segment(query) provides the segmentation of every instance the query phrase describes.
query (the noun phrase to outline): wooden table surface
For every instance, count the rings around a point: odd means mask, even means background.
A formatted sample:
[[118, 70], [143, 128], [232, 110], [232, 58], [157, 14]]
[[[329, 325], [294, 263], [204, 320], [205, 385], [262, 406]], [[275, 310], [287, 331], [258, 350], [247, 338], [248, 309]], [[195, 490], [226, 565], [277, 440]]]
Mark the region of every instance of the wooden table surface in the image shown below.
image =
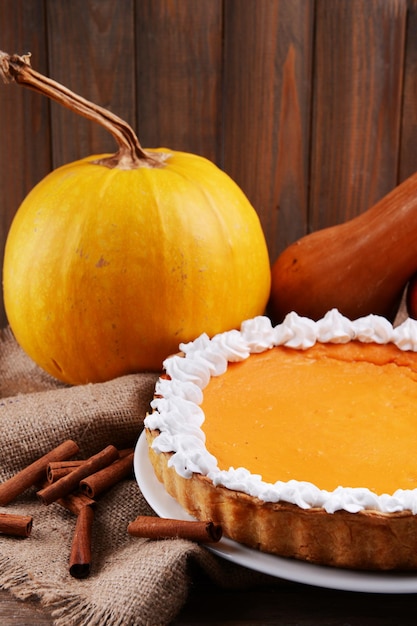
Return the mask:
[[[290, 626], [415, 626], [417, 615], [417, 596], [413, 594], [374, 594], [332, 590], [294, 583], [278, 582], [274, 586], [245, 590], [223, 590], [206, 583], [199, 583], [192, 588], [189, 599], [181, 612], [173, 622], [171, 626], [195, 626], [211, 624], [226, 626], [267, 626], [276, 624]], [[16, 601], [7, 591], [0, 591], [0, 626], [52, 626], [53, 621], [48, 611], [44, 609], [35, 601]]]

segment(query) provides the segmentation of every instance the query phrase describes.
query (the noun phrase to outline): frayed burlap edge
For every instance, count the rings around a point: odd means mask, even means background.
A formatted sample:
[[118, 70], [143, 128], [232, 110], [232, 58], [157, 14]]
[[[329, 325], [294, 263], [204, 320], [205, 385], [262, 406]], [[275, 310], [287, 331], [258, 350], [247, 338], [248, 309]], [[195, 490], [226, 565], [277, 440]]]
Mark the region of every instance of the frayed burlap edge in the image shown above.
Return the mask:
[[133, 623], [130, 619], [128, 624], [124, 615], [117, 615], [110, 606], [99, 607], [93, 602], [75, 593], [61, 592], [44, 582], [41, 586], [25, 572], [23, 568], [13, 563], [10, 557], [0, 557], [0, 589], [5, 590], [18, 600], [22, 601], [33, 600], [38, 602], [43, 607], [48, 610], [55, 626], [102, 626], [106, 624], [113, 626], [137, 626], [167, 626], [176, 616], [187, 600], [188, 592], [177, 598], [177, 606], [168, 611], [159, 622], [155, 622], [155, 614], [150, 620], [143, 616]]

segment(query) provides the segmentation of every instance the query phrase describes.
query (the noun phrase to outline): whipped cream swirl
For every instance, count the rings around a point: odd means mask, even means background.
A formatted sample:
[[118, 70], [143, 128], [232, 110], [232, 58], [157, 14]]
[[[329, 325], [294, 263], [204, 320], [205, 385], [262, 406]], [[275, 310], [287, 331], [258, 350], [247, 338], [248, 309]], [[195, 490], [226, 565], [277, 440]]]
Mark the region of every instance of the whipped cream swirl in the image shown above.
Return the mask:
[[394, 343], [400, 350], [417, 352], [417, 321], [409, 318], [395, 328], [383, 317], [371, 315], [351, 321], [333, 308], [320, 320], [315, 322], [294, 312], [288, 314], [282, 323], [273, 327], [269, 318], [262, 315], [243, 322], [240, 331], [232, 330], [217, 335], [211, 339], [205, 334], [190, 342], [179, 347], [184, 356], [175, 355], [165, 360], [163, 366], [170, 379], [161, 378], [156, 385], [156, 396], [151, 404], [152, 411], [145, 419], [145, 427], [161, 431], [153, 442], [153, 448], [157, 453], [172, 452], [169, 463], [183, 478], [190, 478], [194, 472], [206, 475], [216, 485], [243, 492], [266, 502], [286, 501], [305, 509], [316, 507], [324, 508], [328, 513], [343, 510], [353, 513], [366, 509], [390, 513], [407, 510], [417, 515], [417, 489], [409, 490], [398, 489], [395, 493], [378, 495], [365, 488], [339, 487], [332, 492], [320, 489], [311, 483], [292, 480], [285, 482], [268, 483], [263, 481], [261, 476], [252, 474], [245, 468], [220, 469], [214, 456], [210, 454], [205, 445], [205, 436], [201, 427], [205, 418], [201, 407], [204, 391], [212, 376], [219, 376], [225, 372], [229, 362], [243, 361], [253, 353], [259, 353], [280, 345], [300, 350], [307, 349], [317, 343], [344, 343], [354, 340], [363, 342]]

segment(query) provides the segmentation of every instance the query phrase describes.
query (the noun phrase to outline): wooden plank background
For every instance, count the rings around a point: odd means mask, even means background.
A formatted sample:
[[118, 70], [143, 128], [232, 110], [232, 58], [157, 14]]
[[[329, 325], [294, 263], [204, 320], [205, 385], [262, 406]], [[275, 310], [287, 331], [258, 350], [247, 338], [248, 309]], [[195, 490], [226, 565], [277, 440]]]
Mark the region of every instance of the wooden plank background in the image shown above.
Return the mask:
[[[306, 232], [346, 220], [364, 211], [417, 168], [417, 0], [70, 0], [0, 0], [0, 49], [12, 53], [32, 52], [32, 65], [85, 97], [109, 108], [134, 126], [144, 147], [162, 146], [201, 154], [216, 162], [241, 186], [258, 212], [265, 232], [272, 262], [283, 248]], [[113, 139], [98, 126], [17, 85], [0, 85], [0, 257], [11, 221], [26, 192], [53, 168], [78, 158], [115, 149]], [[0, 305], [0, 324], [8, 323]]]

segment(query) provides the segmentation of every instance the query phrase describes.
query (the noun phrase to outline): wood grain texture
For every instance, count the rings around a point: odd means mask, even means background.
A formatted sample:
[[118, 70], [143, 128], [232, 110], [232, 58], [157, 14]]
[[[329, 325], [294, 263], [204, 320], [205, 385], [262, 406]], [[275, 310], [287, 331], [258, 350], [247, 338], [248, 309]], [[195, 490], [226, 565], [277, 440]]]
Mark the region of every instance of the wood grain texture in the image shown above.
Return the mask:
[[[16, 84], [3, 85], [0, 80], [0, 119], [2, 124], [0, 154], [0, 259], [3, 258], [4, 245], [12, 219], [22, 200], [30, 190], [51, 168], [49, 113], [49, 103]], [[1, 0], [0, 5], [0, 22], [1, 28], [0, 47], [3, 51], [20, 54], [31, 52], [38, 67], [45, 72], [47, 63], [46, 46], [45, 19], [42, 0], [35, 0], [29, 3], [24, 0]], [[4, 326], [6, 320], [3, 307], [2, 298], [0, 298], [0, 323]]]
[[162, 147], [196, 153], [218, 163], [220, 155], [219, 131], [221, 122], [222, 0], [183, 0], [179, 3], [168, 0], [142, 0], [136, 4], [136, 55], [137, 65], [136, 88], [139, 132], [142, 145], [149, 148]]
[[[135, 121], [135, 51], [133, 21], [134, 13], [133, 0], [104, 0], [73, 0], [69, 2], [57, 2], [53, 0], [46, 0], [48, 27], [49, 73], [52, 78], [91, 101], [111, 110], [133, 126]], [[51, 102], [51, 118], [53, 161], [54, 168], [71, 161], [94, 154], [115, 151], [117, 147], [111, 135], [100, 126], [78, 116], [57, 104]]]
[[310, 104], [312, 61], [313, 11], [314, 3], [309, 0], [249, 1], [229, 0], [225, 5], [224, 102], [223, 135], [224, 147], [224, 168], [245, 192], [259, 214], [266, 236], [272, 261], [281, 249], [306, 232], [307, 202], [310, 131]]
[[400, 156], [399, 179], [401, 181], [414, 173], [417, 169], [417, 0], [408, 0], [408, 8], [404, 72], [403, 105], [401, 119], [401, 139]]
[[[236, 590], [220, 589], [208, 583], [193, 585], [189, 598], [179, 615], [171, 622], [171, 626], [197, 626], [201, 625], [244, 626], [270, 626], [277, 625], [306, 626], [415, 626], [417, 617], [416, 594], [373, 594], [348, 592], [324, 589], [279, 581], [269, 587]], [[53, 621], [50, 612], [31, 599], [24, 603], [15, 599], [5, 591], [0, 591], [0, 623], [5, 626], [53, 626]]]
[[399, 161], [400, 124], [407, 6], [405, 0], [375, 0], [371, 3], [360, 0], [342, 0], [330, 3], [326, 0], [316, 0], [315, 69], [312, 128], [310, 217], [309, 228], [313, 230], [344, 221], [366, 210], [397, 184]]

